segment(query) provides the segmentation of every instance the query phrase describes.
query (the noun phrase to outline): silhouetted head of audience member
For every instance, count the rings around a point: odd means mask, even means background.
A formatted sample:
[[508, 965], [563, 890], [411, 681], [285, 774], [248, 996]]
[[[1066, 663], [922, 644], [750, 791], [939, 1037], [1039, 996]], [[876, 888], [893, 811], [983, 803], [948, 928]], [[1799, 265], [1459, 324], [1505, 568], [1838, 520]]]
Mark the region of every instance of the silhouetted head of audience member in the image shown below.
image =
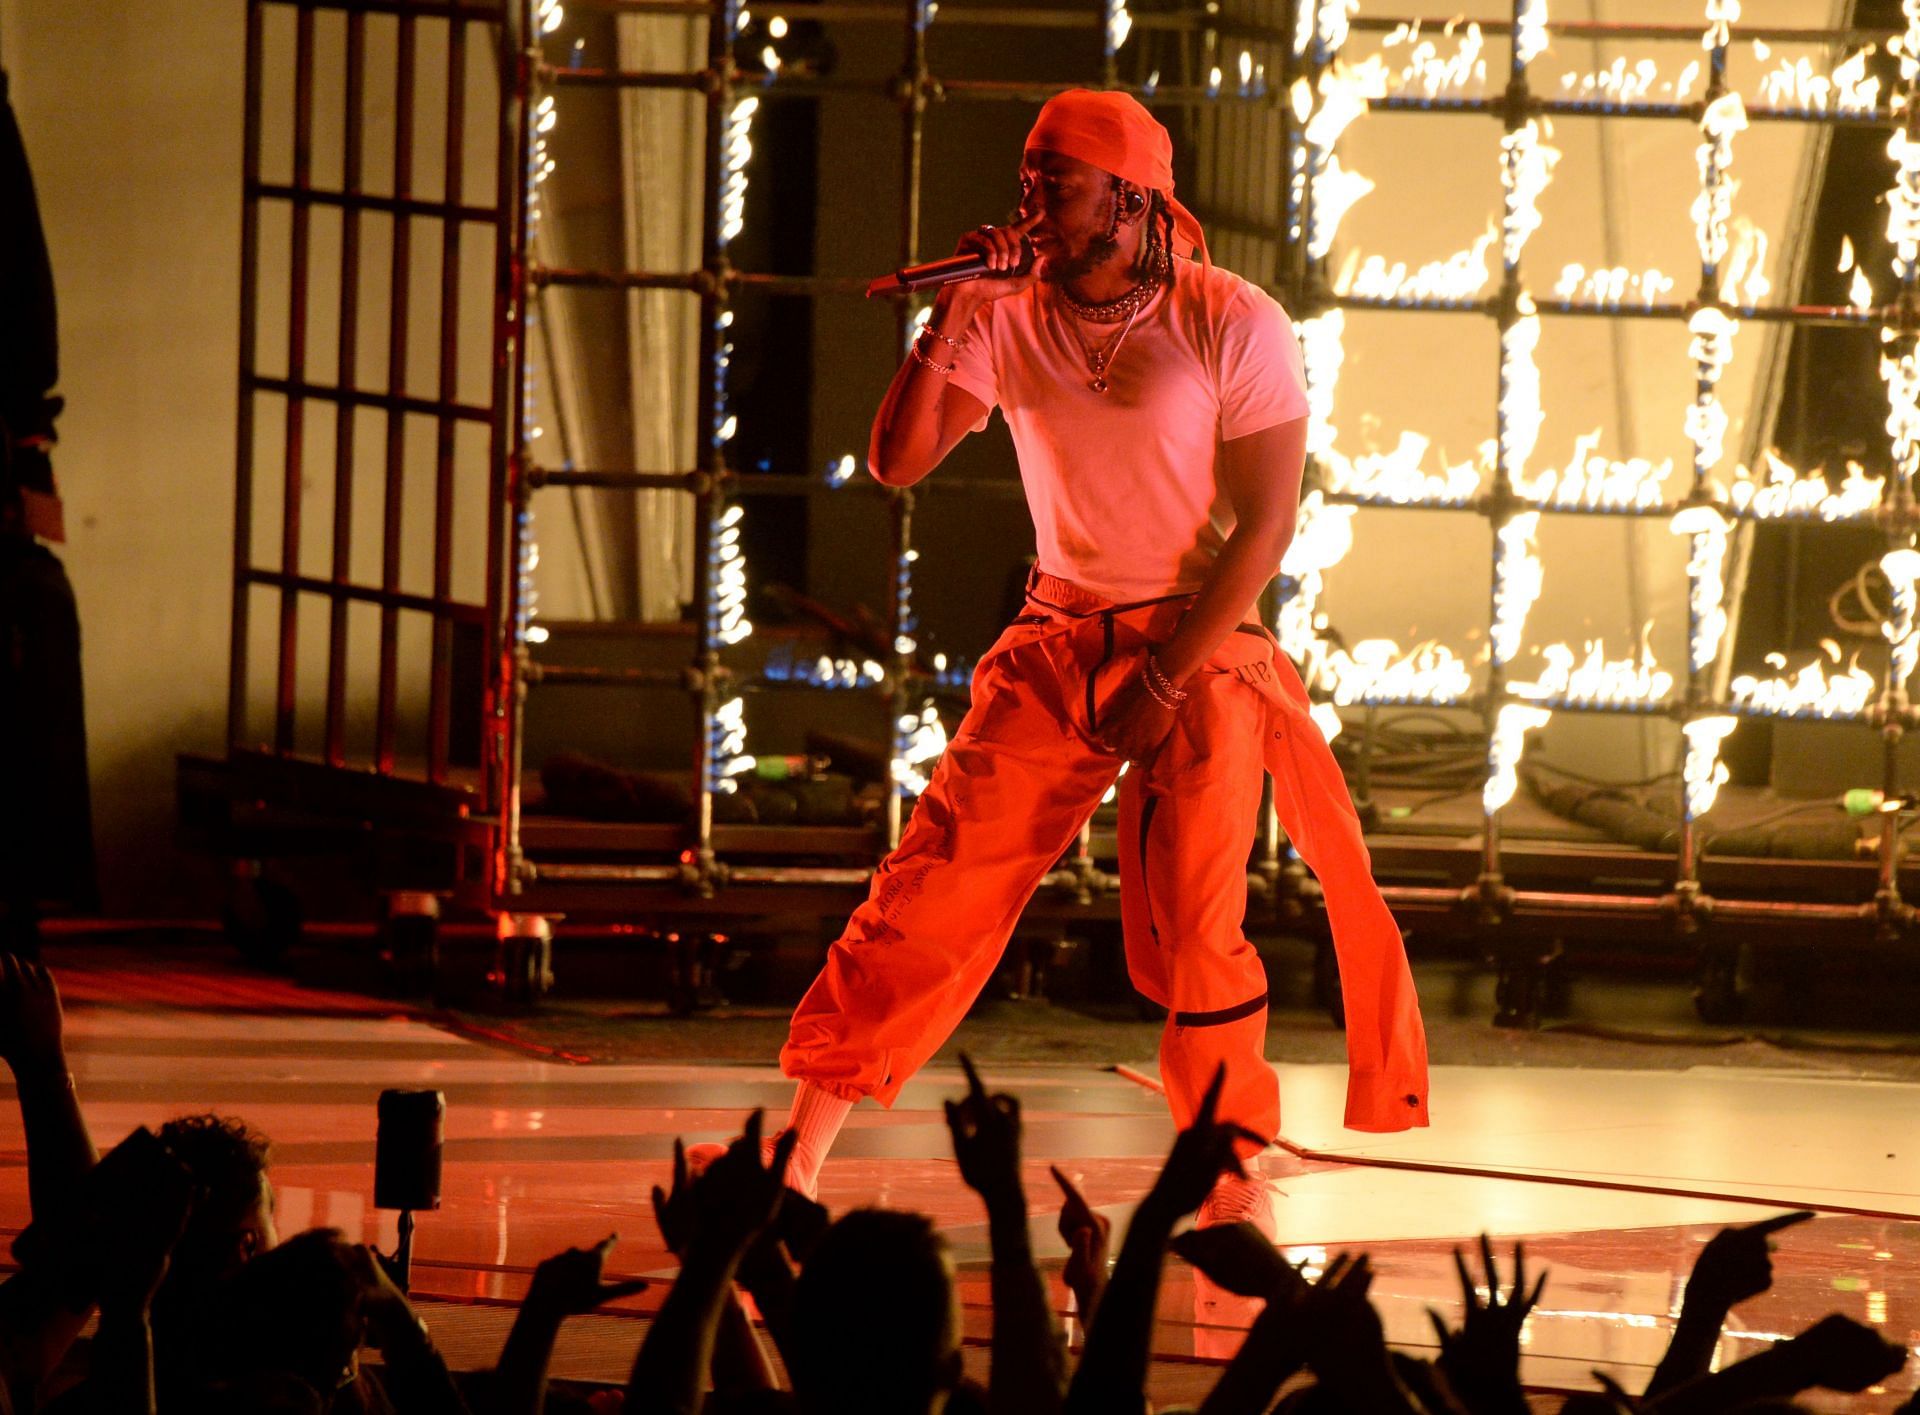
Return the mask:
[[187, 1284], [199, 1290], [233, 1275], [245, 1262], [275, 1246], [274, 1195], [268, 1172], [270, 1148], [267, 1138], [237, 1118], [202, 1114], [174, 1118], [161, 1127], [157, 1137], [191, 1174], [196, 1193], [193, 1211], [173, 1257], [168, 1285]]
[[945, 1240], [925, 1215], [881, 1209], [858, 1209], [843, 1216], [829, 1228], [798, 1277], [793, 1307], [791, 1372], [797, 1403], [810, 1415], [919, 1415], [942, 1410], [962, 1376], [960, 1315], [952, 1262]]
[[361, 1309], [362, 1281], [354, 1263], [353, 1248], [338, 1229], [313, 1229], [297, 1235], [241, 1266], [222, 1287], [217, 1307], [219, 1336], [210, 1354], [213, 1373], [225, 1381], [254, 1383], [271, 1378], [294, 1377], [327, 1397], [350, 1379], [362, 1332]]
[[302, 1379], [282, 1373], [264, 1373], [239, 1379], [210, 1388], [199, 1397], [195, 1409], [202, 1415], [325, 1415], [326, 1407], [319, 1394]]

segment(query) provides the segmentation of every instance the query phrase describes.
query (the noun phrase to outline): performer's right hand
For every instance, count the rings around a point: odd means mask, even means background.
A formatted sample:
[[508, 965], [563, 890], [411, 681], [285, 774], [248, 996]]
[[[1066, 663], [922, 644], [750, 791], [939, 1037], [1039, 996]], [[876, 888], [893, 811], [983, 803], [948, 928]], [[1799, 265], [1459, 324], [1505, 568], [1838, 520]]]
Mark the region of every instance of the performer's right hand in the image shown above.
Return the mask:
[[1023, 261], [1025, 236], [1038, 222], [1040, 213], [1036, 212], [1007, 225], [978, 227], [962, 236], [956, 246], [955, 254], [983, 253], [987, 256], [995, 273], [981, 276], [952, 288], [967, 297], [989, 302], [1022, 292], [1036, 282], [1044, 258], [1036, 254], [1026, 274], [1014, 274]]

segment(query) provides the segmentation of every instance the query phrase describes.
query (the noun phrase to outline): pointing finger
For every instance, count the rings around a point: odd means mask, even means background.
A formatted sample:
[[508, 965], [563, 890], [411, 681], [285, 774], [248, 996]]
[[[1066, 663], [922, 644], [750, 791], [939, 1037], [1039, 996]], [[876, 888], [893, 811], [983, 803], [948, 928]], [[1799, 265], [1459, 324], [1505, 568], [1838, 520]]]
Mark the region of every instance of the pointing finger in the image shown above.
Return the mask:
[[1225, 1078], [1225, 1067], [1223, 1062], [1217, 1065], [1198, 1108], [1193, 1124], [1196, 1128], [1202, 1125], [1211, 1125], [1214, 1121], [1218, 1103], [1224, 1088]]
[[1815, 1212], [1811, 1210], [1797, 1210], [1778, 1215], [1743, 1226], [1742, 1231], [1762, 1236], [1767, 1236], [1807, 1221], [1815, 1217]]
[[969, 1056], [964, 1052], [959, 1054], [958, 1059], [968, 1083], [970, 1097], [976, 1097], [984, 1100], [986, 1096], [985, 1089], [981, 1082], [977, 1071]]

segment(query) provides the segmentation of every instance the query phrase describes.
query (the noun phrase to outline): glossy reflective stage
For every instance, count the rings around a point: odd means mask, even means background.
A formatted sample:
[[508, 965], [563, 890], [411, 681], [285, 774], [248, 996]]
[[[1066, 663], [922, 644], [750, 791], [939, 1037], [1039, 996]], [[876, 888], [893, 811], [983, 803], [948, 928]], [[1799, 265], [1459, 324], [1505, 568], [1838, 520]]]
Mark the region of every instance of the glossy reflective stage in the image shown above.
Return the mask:
[[[1271, 1159], [1270, 1200], [1281, 1240], [1297, 1258], [1364, 1245], [1380, 1271], [1373, 1289], [1392, 1339], [1414, 1350], [1432, 1346], [1426, 1308], [1456, 1308], [1451, 1246], [1482, 1231], [1520, 1238], [1554, 1273], [1528, 1334], [1527, 1379], [1539, 1387], [1577, 1388], [1596, 1365], [1636, 1389], [1657, 1360], [1691, 1260], [1715, 1227], [1785, 1206], [1825, 1206], [1920, 1217], [1920, 1087], [1799, 1072], [1437, 1069], [1433, 1130], [1400, 1136], [1364, 1137], [1339, 1129], [1343, 1070], [1292, 1066], [1281, 1070], [1288, 1138], [1323, 1155]], [[647, 1197], [666, 1172], [673, 1140], [727, 1139], [754, 1105], [782, 1117], [792, 1090], [773, 1067], [570, 1066], [485, 1048], [366, 999], [245, 977], [214, 961], [199, 966], [75, 948], [51, 956], [68, 1000], [70, 1051], [83, 1103], [100, 1142], [193, 1108], [238, 1113], [273, 1137], [282, 1232], [328, 1223], [391, 1246], [396, 1217], [371, 1210], [375, 1098], [385, 1086], [434, 1086], [447, 1094], [444, 1207], [419, 1222], [415, 1290], [470, 1304], [518, 1295], [528, 1267], [554, 1250], [620, 1232], [615, 1267], [671, 1279]], [[1022, 1098], [1037, 1251], [1057, 1271], [1049, 1162], [1059, 1162], [1119, 1225], [1151, 1180], [1172, 1135], [1159, 1096], [1137, 1082], [1101, 1070], [1030, 1067], [987, 1075]], [[1899, 1218], [1831, 1215], [1781, 1235], [1773, 1292], [1737, 1311], [1727, 1357], [1836, 1309], [1882, 1326], [1892, 1340], [1920, 1343], [1920, 1225]], [[943, 1224], [963, 1265], [971, 1335], [986, 1336], [985, 1225], [951, 1163], [939, 1103], [959, 1089], [957, 1074], [936, 1069], [910, 1084], [894, 1112], [857, 1108], [823, 1174], [821, 1199], [835, 1209], [875, 1203], [927, 1210]], [[1229, 1355], [1251, 1312], [1197, 1289], [1188, 1268], [1172, 1260], [1162, 1295], [1154, 1384], [1162, 1400], [1202, 1390], [1212, 1375], [1193, 1361]], [[0, 1225], [19, 1226], [27, 1216], [18, 1117], [9, 1106], [0, 1125]], [[622, 1340], [574, 1356], [573, 1373], [622, 1377], [636, 1337], [629, 1323]], [[1912, 1366], [1884, 1394], [1826, 1401], [1832, 1409], [1890, 1410], [1915, 1379]], [[1369, 1158], [1508, 1172], [1500, 1177], [1368, 1168]], [[1698, 1198], [1526, 1181], [1527, 1176], [1692, 1192]], [[658, 1303], [659, 1287], [631, 1304], [640, 1312]]]

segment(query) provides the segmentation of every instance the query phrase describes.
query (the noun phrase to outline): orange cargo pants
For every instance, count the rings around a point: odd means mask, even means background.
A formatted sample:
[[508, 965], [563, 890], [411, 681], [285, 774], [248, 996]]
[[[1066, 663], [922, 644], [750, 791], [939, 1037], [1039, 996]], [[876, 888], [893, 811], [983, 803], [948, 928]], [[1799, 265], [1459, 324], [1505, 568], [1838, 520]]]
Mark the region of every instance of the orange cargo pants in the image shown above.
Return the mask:
[[[1275, 802], [1290, 839], [1323, 884], [1342, 972], [1350, 1063], [1347, 1126], [1384, 1132], [1427, 1123], [1425, 1039], [1400, 934], [1377, 889], [1341, 772], [1313, 722], [1298, 678], [1261, 627], [1243, 624], [1188, 683], [1189, 695], [1161, 752], [1120, 780], [1119, 838], [1123, 928], [1130, 976], [1142, 993], [1170, 1012], [1160, 1045], [1161, 1072], [1175, 1125], [1187, 1126], [1217, 1065], [1227, 1069], [1219, 1115], [1266, 1137], [1279, 1136], [1279, 1080], [1263, 1056], [1268, 997], [1263, 966], [1243, 932], [1247, 865], [1258, 826], [1263, 767], [1275, 776]], [[1093, 740], [1102, 709], [1139, 666], [1148, 647], [1171, 637], [1192, 596], [1115, 607], [1054, 576], [1034, 574], [1025, 607], [975, 670], [971, 706], [916, 806], [900, 845], [888, 856], [795, 1014], [781, 1060], [784, 1072], [849, 1100], [871, 1095], [890, 1107], [903, 1085], [949, 1037], [994, 970], [1024, 906], [1115, 780], [1121, 763]]]

